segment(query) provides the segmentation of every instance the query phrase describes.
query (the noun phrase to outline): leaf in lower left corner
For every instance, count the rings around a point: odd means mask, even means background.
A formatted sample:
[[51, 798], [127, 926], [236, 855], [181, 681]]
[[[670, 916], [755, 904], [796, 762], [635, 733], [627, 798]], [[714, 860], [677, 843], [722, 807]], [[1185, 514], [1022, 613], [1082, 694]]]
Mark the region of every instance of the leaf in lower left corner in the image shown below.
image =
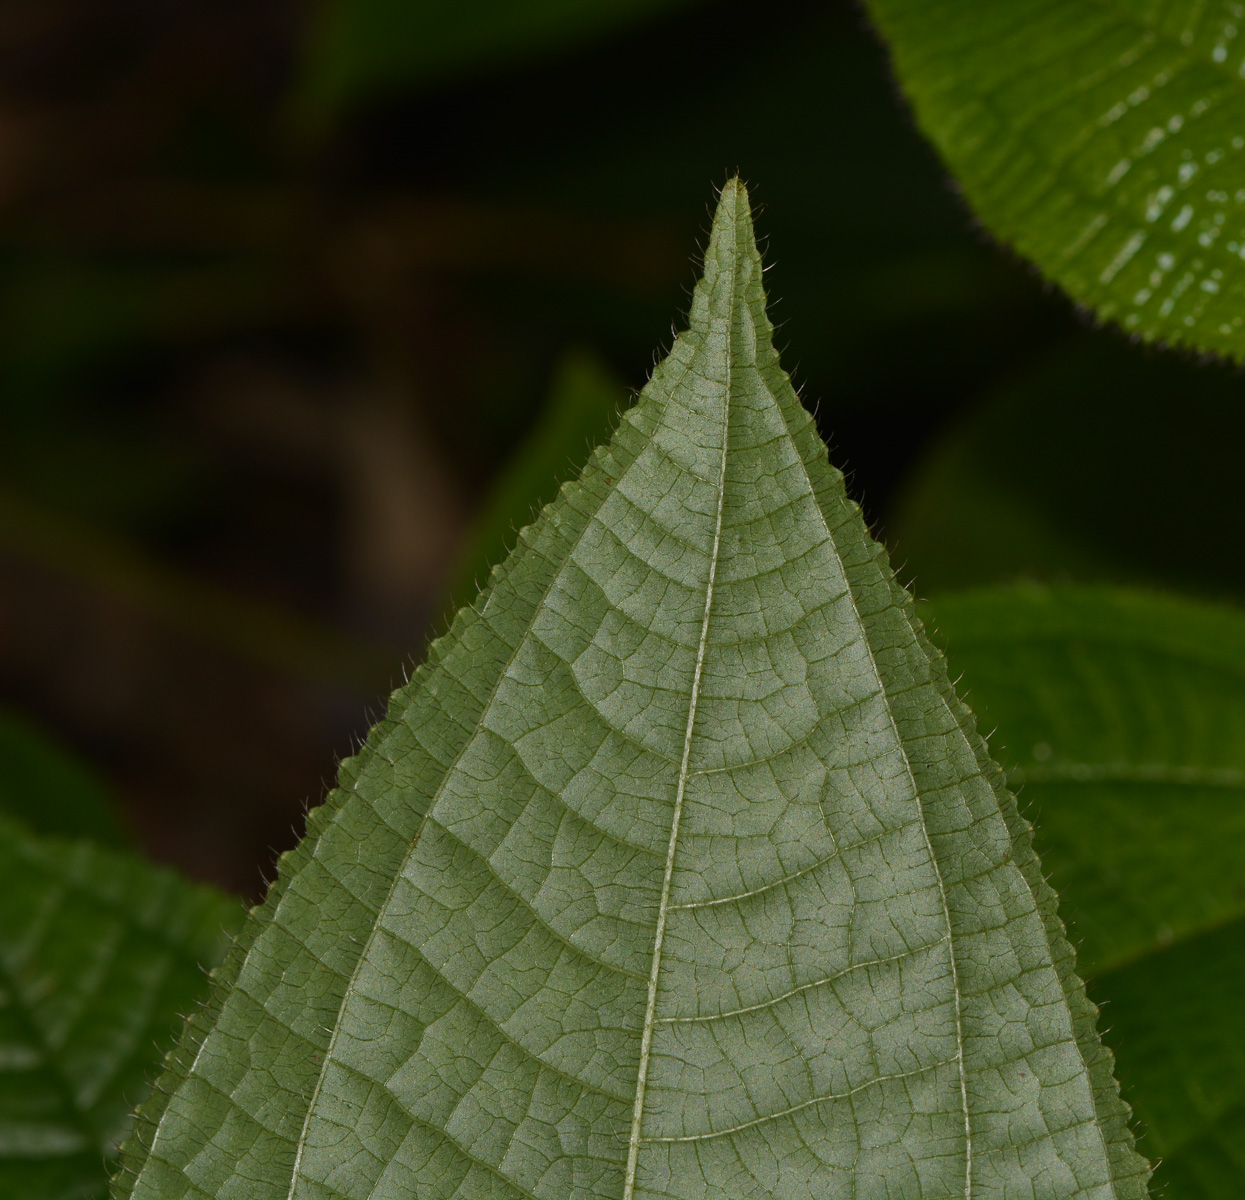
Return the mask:
[[207, 989], [203, 971], [222, 956], [228, 931], [237, 927], [244, 912], [237, 901], [137, 859], [90, 844], [33, 835], [16, 822], [0, 816], [0, 1195], [27, 1200], [93, 1200], [107, 1195], [111, 1162], [130, 1125], [129, 1113], [159, 1066], [159, 1049], [168, 1046], [184, 1014]]

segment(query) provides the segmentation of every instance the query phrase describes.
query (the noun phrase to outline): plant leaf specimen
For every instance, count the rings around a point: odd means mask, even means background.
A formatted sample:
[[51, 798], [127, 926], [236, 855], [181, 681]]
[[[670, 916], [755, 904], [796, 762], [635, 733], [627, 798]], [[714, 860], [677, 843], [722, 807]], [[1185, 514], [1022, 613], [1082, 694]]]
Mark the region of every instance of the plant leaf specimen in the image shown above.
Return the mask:
[[722, 193], [688, 325], [610, 441], [527, 529], [474, 608], [463, 611], [352, 762], [239, 940], [212, 1007], [190, 1025], [117, 1190], [140, 1198], [510, 1197], [951, 1197], [1143, 1198], [1147, 1167], [1133, 1150], [1123, 1105], [1026, 826], [893, 575], [777, 361], [745, 189], [733, 179]]

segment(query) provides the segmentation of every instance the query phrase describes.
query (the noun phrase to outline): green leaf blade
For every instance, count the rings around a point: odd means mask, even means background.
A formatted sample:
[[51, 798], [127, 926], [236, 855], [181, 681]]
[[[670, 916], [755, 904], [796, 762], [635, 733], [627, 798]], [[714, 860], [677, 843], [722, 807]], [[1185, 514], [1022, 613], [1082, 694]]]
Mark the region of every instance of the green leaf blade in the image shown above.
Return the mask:
[[1037, 814], [1042, 861], [1058, 888], [1094, 999], [1107, 1003], [1120, 1077], [1156, 1158], [1155, 1193], [1176, 1200], [1227, 1200], [1238, 1192], [1242, 1115], [1245, 1111], [1245, 1042], [1239, 1017], [1239, 995], [1245, 984], [1245, 729], [1245, 616], [1236, 610], [1138, 590], [1027, 586], [948, 594], [926, 605], [984, 725], [1004, 758], [1029, 810]]
[[950, 594], [928, 604], [957, 670], [963, 672], [982, 721], [997, 729], [1014, 781], [1040, 813], [1043, 856], [1078, 916], [1074, 926], [1084, 970], [1092, 977], [1226, 919], [1245, 916], [1245, 902], [1237, 885], [1245, 860], [1240, 844], [1245, 830], [1245, 620], [1234, 610], [1140, 591], [1107, 588], [1022, 586]]
[[1241, 357], [1245, 349], [1245, 268], [1239, 252], [1245, 243], [1245, 72], [1232, 5], [1209, 8], [1188, 0], [1168, 5], [1127, 5], [1114, 0], [1013, 0], [985, 7], [968, 0], [870, 0], [869, 7], [892, 47], [895, 64], [922, 127], [939, 149], [983, 221], [1079, 301], [1141, 336]]
[[[355, 913], [326, 932], [341, 963], [307, 999], [316, 1016], [275, 1016], [273, 969], [242, 961], [238, 978], [267, 996], [261, 1015], [229, 1001], [177, 1087], [134, 1195], [228, 1196], [246, 1179], [248, 1197], [442, 1196], [599, 1197], [997, 1195], [1025, 1186], [1044, 1196], [1144, 1197], [1146, 1166], [1133, 1152], [1122, 1106], [1024, 827], [892, 574], [777, 361], [745, 190], [733, 180], [724, 188], [688, 325], [610, 443], [527, 531], [476, 613], [462, 616], [392, 712], [321, 824], [327, 830], [360, 803], [382, 810], [401, 835], [387, 840]], [[267, 1160], [256, 1160], [265, 1101], [254, 1056], [298, 1020], [306, 1058], [271, 1111]], [[286, 893], [264, 913], [277, 926], [310, 861], [328, 862], [324, 836], [284, 872]], [[470, 695], [452, 696], [454, 661], [475, 671]], [[195, 1174], [219, 1131], [218, 1175]], [[227, 1048], [245, 1037], [252, 1063], [229, 1062]], [[210, 1068], [226, 1105], [199, 1093]], [[445, 728], [434, 758], [427, 729]]]
[[202, 969], [213, 965], [223, 951], [224, 932], [240, 923], [241, 906], [216, 892], [185, 883], [166, 871], [85, 843], [37, 837], [16, 822], [0, 816], [0, 1057], [0, 1193], [29, 1200], [105, 1196], [119, 1141], [128, 1133], [130, 1106], [144, 1091], [154, 1057], [152, 1040], [167, 1045], [183, 1013], [203, 990]]
[[1228, 1200], [1238, 1194], [1245, 1133], [1245, 1101], [1241, 1082], [1245, 1074], [1245, 1039], [1240, 1036], [1240, 998], [1245, 982], [1245, 962], [1240, 949], [1245, 940], [1245, 919], [1239, 917], [1102, 975], [1094, 984], [1096, 994], [1109, 1001], [1112, 1023], [1110, 1038], [1120, 1057], [1121, 1073], [1147, 1125], [1150, 1148], [1162, 1157], [1155, 1174], [1156, 1192], [1173, 1200]]

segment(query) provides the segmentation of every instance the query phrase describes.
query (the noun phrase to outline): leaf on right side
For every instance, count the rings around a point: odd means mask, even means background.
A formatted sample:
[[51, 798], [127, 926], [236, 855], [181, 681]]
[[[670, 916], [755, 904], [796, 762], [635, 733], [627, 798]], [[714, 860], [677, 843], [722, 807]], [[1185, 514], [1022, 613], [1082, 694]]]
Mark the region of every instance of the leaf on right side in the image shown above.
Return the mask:
[[890, 44], [896, 69], [922, 128], [938, 148], [982, 221], [1079, 301], [1145, 338], [1172, 342], [1241, 358], [1245, 353], [1245, 41], [1245, 9], [1232, 2], [1125, 3], [1121, 0], [868, 0], [868, 7]]
[[978, 715], [1011, 766], [1010, 778], [1038, 822], [1036, 840], [1076, 939], [1091, 993], [1106, 1009], [1122, 1082], [1146, 1133], [1145, 1148], [1158, 1159], [1154, 1191], [1168, 1200], [1236, 1200], [1245, 1163], [1245, 1033], [1240, 1018], [1240, 997], [1245, 991], [1245, 688], [1245, 615], [1237, 610], [1123, 589], [1019, 587], [947, 595], [925, 606]]

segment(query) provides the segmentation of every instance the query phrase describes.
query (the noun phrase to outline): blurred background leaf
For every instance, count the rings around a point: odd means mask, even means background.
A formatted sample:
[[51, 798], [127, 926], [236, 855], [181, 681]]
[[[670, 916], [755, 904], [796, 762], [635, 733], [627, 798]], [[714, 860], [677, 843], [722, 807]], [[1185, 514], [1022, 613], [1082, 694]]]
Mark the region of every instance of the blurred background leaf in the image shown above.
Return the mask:
[[1036, 846], [1061, 902], [1091, 995], [1104, 1009], [1104, 1036], [1115, 1051], [1124, 1095], [1135, 1107], [1147, 1156], [1159, 1160], [1154, 1191], [1172, 1200], [1207, 1200], [1236, 1194], [1245, 1135], [1245, 1032], [1238, 1017], [1245, 976], [1245, 617], [1239, 611], [1123, 589], [1025, 587], [949, 594], [923, 607], [984, 733], [991, 733], [991, 753], [1004, 764], [1036, 829]]
[[[1173, 1198], [1235, 1196], [1240, 1175], [1242, 1051], [1228, 1017], [1241, 988], [1239, 619], [1227, 611], [1091, 590], [950, 598], [949, 589], [1020, 579], [1161, 586], [1241, 604], [1241, 379], [1234, 371], [1128, 343], [1112, 329], [1091, 329], [1023, 263], [987, 244], [897, 95], [883, 47], [845, 0], [617, 0], [592, 6], [555, 0], [439, 6], [347, 0], [9, 1], [0, 13], [0, 702], [13, 718], [5, 807], [112, 840], [128, 830], [147, 853], [252, 897], [388, 691], [437, 626], [642, 383], [695, 274], [686, 249], [707, 227], [710, 184], [739, 167], [759, 201], [784, 354], [868, 514], [933, 608], [979, 714], [1039, 818], [1040, 842], [1107, 1010], [1124, 1075]], [[1097, 88], [1064, 91], [1087, 61], [1128, 43], [1136, 13], [1062, 5], [1051, 20], [1103, 32], [1037, 74], [1013, 68], [1041, 39], [948, 58], [939, 38], [903, 42], [897, 61], [924, 56], [931, 86], [914, 91], [918, 116], [953, 163], [971, 151], [965, 186], [985, 218], [1076, 292], [1145, 315], [1172, 299], [1168, 323], [1133, 326], [1214, 345], [1213, 306], [1231, 304], [1236, 108], [1227, 8], [1206, 8], [1189, 46], [1175, 50], [1186, 5], [1110, 81], [1150, 90], [1100, 129]], [[1037, 206], [1056, 240], [1104, 211], [1110, 219], [1062, 274], [985, 202], [1057, 157], [1070, 200]], [[974, 38], [1021, 9], [956, 3], [907, 11], [915, 25], [970, 11]], [[1007, 106], [951, 127], [984, 78]], [[1105, 285], [1095, 281], [1142, 224], [1148, 239]], [[1035, 95], [1056, 102], [1053, 118], [1012, 137]], [[1092, 154], [1067, 159], [1067, 135], [1088, 112]], [[739, 86], [707, 95], [697, 64], [710, 62]], [[1175, 53], [1192, 65], [1161, 88], [1150, 77]], [[974, 138], [984, 137], [1020, 174], [999, 173]], [[1138, 779], [1094, 776], [1124, 763]]]
[[1227, 598], [1245, 595], [1245, 562], [1229, 549], [1240, 537], [1241, 505], [1239, 447], [1245, 439], [1245, 416], [1239, 372], [1219, 365], [1191, 363], [1173, 355], [1139, 351], [1116, 337], [1081, 334], [982, 397], [929, 443], [896, 496], [887, 524], [890, 543], [923, 594], [1012, 579], [1141, 582]]
[[118, 1145], [129, 1132], [131, 1107], [145, 1096], [161, 1050], [169, 1047], [182, 1017], [207, 989], [204, 972], [222, 957], [229, 934], [241, 925], [242, 905], [214, 890], [189, 884], [170, 872], [82, 841], [37, 837], [8, 817], [0, 816], [0, 1043], [0, 1192], [24, 1200], [88, 1200], [105, 1197]]
[[[252, 896], [380, 700], [454, 601], [609, 425], [606, 417], [642, 382], [694, 275], [687, 248], [705, 228], [712, 184], [738, 165], [773, 208], [771, 293], [784, 297], [798, 373], [812, 396], [834, 397], [831, 429], [876, 518], [926, 440], [977, 392], [1075, 328], [1070, 312], [975, 238], [931, 155], [896, 106], [881, 52], [848, 4], [778, 0], [761, 24], [740, 0], [636, 0], [596, 6], [543, 2], [448, 9], [369, 3], [46, 4], [14, 0], [0, 18], [0, 611], [0, 701], [49, 730], [109, 782], [140, 845], [160, 858]], [[748, 86], [708, 98], [689, 64], [710, 59]], [[692, 120], [703, 133], [693, 150], [679, 131]]]
[[6, 766], [0, 778], [0, 813], [18, 819], [35, 832], [91, 840], [105, 846], [119, 847], [128, 842], [115, 810], [115, 799], [108, 785], [86, 764], [29, 721], [18, 714], [0, 709], [0, 759]]

